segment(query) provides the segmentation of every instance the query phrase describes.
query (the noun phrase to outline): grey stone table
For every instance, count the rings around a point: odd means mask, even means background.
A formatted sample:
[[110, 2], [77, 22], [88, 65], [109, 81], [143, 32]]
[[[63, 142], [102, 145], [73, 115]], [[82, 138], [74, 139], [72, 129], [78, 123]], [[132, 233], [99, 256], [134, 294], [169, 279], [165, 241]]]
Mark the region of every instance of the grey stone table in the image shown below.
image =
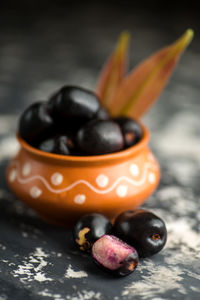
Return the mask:
[[157, 11], [150, 7], [146, 10], [132, 6], [125, 2], [93, 4], [88, 2], [78, 5], [74, 4], [64, 5], [61, 1], [47, 6], [46, 0], [44, 4], [32, 5], [25, 7], [5, 7], [1, 9], [0, 26], [0, 300], [48, 300], [53, 299], [60, 300], [69, 299], [73, 300], [104, 299], [114, 300], [143, 299], [190, 299], [200, 299], [200, 155], [199, 88], [200, 68], [199, 39], [198, 35], [183, 57], [171, 80], [160, 99], [143, 120], [151, 131], [151, 146], [161, 165], [162, 177], [158, 189], [148, 200], [144, 206], [151, 209], [165, 220], [168, 228], [168, 239], [165, 249], [154, 257], [142, 260], [137, 270], [129, 276], [119, 279], [113, 278], [98, 269], [87, 255], [81, 254], [74, 247], [70, 230], [54, 227], [45, 223], [31, 210], [20, 202], [11, 192], [5, 183], [5, 169], [9, 160], [16, 152], [18, 147], [15, 138], [15, 132], [19, 115], [24, 108], [34, 101], [47, 98], [51, 93], [64, 84], [74, 84], [93, 89], [100, 67], [111, 51], [121, 30], [129, 29], [132, 34], [133, 40], [131, 47], [131, 67], [159, 48], [174, 41], [188, 27], [199, 28], [197, 10], [179, 9], [164, 11]]

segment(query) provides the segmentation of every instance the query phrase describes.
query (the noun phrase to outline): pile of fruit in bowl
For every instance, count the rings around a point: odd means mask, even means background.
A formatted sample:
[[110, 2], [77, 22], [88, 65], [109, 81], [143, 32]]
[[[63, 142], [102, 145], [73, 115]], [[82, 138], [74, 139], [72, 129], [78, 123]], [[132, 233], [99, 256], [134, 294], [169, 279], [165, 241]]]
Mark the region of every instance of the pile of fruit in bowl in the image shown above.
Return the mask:
[[142, 138], [142, 129], [138, 122], [128, 117], [111, 118], [107, 110], [101, 105], [97, 96], [92, 92], [79, 87], [67, 86], [61, 88], [48, 102], [36, 102], [25, 110], [20, 119], [19, 128], [19, 135], [29, 144], [43, 151], [63, 155], [85, 156], [90, 155], [101, 155], [119, 151], [136, 144]]
[[127, 75], [126, 70], [128, 54], [129, 34], [125, 32], [121, 34], [115, 50], [102, 68], [95, 91], [90, 91], [82, 87], [66, 85], [57, 90], [45, 101], [36, 102], [24, 110], [20, 118], [17, 135], [21, 147], [19, 152], [12, 160], [7, 169], [7, 177], [8, 183], [16, 196], [32, 208], [45, 220], [52, 223], [62, 225], [72, 225], [83, 215], [93, 213], [100, 213], [113, 220], [123, 211], [136, 208], [141, 204], [151, 195], [158, 185], [160, 177], [160, 168], [148, 145], [149, 139], [149, 130], [141, 123], [141, 118], [158, 97], [166, 84], [180, 56], [193, 37], [193, 31], [188, 29], [184, 35], [171, 45], [160, 50], [142, 62]]

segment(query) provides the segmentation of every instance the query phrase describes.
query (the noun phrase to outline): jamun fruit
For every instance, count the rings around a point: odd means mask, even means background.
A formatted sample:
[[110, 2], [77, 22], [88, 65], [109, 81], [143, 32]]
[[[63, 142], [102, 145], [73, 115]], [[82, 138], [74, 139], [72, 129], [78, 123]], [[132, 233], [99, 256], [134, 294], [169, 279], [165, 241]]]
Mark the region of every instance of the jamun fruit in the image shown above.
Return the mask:
[[89, 251], [96, 240], [97, 240], [102, 236], [111, 232], [112, 225], [110, 222], [104, 215], [96, 213], [91, 213], [93, 214], [88, 214], [81, 217], [76, 224], [73, 231], [74, 237], [74, 239], [80, 250], [87, 251]]
[[143, 209], [137, 209], [135, 210], [125, 211], [119, 215], [116, 219], [114, 223], [113, 230], [114, 234], [129, 244], [134, 246], [138, 252], [140, 257], [145, 257], [150, 256], [160, 251], [164, 246], [166, 242], [167, 236], [167, 232], [165, 224], [163, 220], [151, 212], [147, 210]]
[[53, 120], [50, 114], [50, 111], [48, 106], [46, 102], [36, 102], [27, 108], [23, 113], [20, 119], [19, 124], [19, 135], [26, 141], [30, 144], [33, 145], [43, 138], [51, 129], [53, 125]]
[[90, 120], [95, 117], [100, 107], [99, 100], [96, 95], [92, 92], [82, 88], [73, 86], [64, 86], [55, 94], [51, 97], [48, 104], [52, 107], [53, 115], [58, 118], [61, 118], [66, 121], [77, 119], [81, 123]]
[[94, 243], [92, 249], [92, 253], [94, 260], [100, 267], [109, 272], [118, 276], [125, 276], [129, 274], [134, 271], [138, 264], [138, 255], [136, 249], [135, 249], [116, 237], [112, 235], [104, 235]]
[[78, 148], [86, 155], [99, 155], [104, 154], [111, 153], [122, 150], [124, 145], [123, 136], [119, 126], [114, 122], [110, 120], [93, 120], [89, 122], [78, 131], [76, 140]]
[[127, 148], [136, 144], [142, 137], [142, 129], [138, 122], [135, 120], [128, 117], [118, 117], [113, 120], [120, 126], [123, 136], [124, 136], [124, 140], [125, 148]]

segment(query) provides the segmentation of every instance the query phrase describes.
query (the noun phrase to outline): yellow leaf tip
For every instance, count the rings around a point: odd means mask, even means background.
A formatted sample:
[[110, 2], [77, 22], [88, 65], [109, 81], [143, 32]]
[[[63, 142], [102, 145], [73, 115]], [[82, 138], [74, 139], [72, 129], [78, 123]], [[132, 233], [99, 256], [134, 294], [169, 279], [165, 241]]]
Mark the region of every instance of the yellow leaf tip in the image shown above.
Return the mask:
[[189, 28], [186, 30], [186, 34], [193, 37], [194, 33], [194, 30], [190, 28]]
[[175, 48], [177, 52], [177, 53], [181, 53], [182, 52], [185, 50], [192, 40], [194, 35], [194, 31], [191, 29], [187, 29], [183, 35], [174, 43]]
[[187, 29], [184, 35], [186, 39], [188, 42], [189, 44], [193, 38], [194, 34], [194, 30], [189, 28], [190, 29]]
[[182, 41], [183, 48], [187, 47], [190, 43], [192, 40], [194, 35], [194, 31], [191, 29], [187, 29], [183, 35], [180, 40]]

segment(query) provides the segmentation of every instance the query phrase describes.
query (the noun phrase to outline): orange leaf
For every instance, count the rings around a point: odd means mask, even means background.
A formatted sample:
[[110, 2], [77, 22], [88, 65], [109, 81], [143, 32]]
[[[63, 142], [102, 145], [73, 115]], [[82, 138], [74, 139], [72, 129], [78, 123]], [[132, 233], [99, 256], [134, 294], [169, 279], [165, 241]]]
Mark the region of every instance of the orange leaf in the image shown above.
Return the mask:
[[122, 80], [124, 76], [126, 69], [127, 57], [127, 53], [130, 36], [128, 32], [122, 32], [120, 36], [115, 50], [108, 60], [105, 64], [100, 74], [99, 79], [97, 85], [97, 94], [101, 100], [104, 107], [107, 108], [109, 107], [109, 103], [112, 97]]
[[178, 61], [180, 56], [191, 41], [193, 37], [193, 31], [190, 29], [188, 29], [183, 36], [171, 45], [162, 49], [151, 56], [144, 61], [138, 66], [123, 80], [121, 84], [116, 91], [111, 100], [109, 104], [111, 109], [110, 109], [112, 116], [125, 115], [134, 118], [140, 118], [149, 108], [155, 101], [157, 99], [167, 83], [170, 76]]

